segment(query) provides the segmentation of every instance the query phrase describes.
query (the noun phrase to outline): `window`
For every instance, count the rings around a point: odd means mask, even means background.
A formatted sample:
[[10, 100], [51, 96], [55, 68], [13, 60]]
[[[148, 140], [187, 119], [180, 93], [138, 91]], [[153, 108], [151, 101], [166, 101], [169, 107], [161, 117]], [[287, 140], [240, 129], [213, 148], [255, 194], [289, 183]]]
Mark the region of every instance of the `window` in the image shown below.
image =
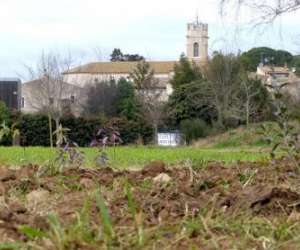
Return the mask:
[[25, 106], [25, 100], [23, 96], [21, 99], [21, 107], [24, 108]]
[[70, 98], [72, 104], [75, 103], [75, 96], [73, 94]]
[[193, 48], [193, 53], [194, 57], [199, 57], [199, 44], [198, 43], [194, 43]]

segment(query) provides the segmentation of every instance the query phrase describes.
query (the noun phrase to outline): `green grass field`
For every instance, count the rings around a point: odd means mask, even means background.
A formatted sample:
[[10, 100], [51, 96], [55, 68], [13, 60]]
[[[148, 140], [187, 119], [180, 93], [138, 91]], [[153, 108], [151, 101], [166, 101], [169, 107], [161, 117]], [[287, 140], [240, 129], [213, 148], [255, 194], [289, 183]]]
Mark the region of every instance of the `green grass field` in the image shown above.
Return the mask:
[[[115, 149], [115, 153], [113, 148], [108, 148], [107, 151], [109, 159], [109, 165], [118, 168], [134, 168], [141, 167], [148, 162], [155, 160], [162, 160], [171, 165], [179, 164], [187, 160], [191, 160], [195, 164], [199, 164], [208, 161], [224, 161], [225, 163], [229, 163], [239, 161], [255, 161], [266, 160], [268, 157], [268, 153], [257, 147], [239, 148], [225, 148], [227, 149], [211, 148], [202, 149], [195, 147], [188, 147], [170, 148], [138, 146], [140, 147], [131, 146], [129, 147], [122, 146]], [[0, 147], [0, 164], [5, 165], [11, 165], [18, 166], [30, 163], [37, 164], [42, 164], [55, 158], [56, 154], [56, 149], [52, 149], [43, 147], [28, 147], [24, 148], [20, 147]], [[90, 167], [94, 166], [94, 160], [98, 153], [97, 148], [81, 148], [80, 150], [85, 154], [85, 166]]]

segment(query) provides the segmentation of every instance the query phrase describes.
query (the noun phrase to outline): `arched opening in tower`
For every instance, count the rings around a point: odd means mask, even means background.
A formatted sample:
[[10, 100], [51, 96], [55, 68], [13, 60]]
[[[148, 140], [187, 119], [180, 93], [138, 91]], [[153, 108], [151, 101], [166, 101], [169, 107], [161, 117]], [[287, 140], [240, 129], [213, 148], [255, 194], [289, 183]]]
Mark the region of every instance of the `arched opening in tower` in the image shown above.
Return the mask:
[[195, 57], [199, 57], [199, 44], [198, 43], [194, 43], [193, 48], [193, 56]]

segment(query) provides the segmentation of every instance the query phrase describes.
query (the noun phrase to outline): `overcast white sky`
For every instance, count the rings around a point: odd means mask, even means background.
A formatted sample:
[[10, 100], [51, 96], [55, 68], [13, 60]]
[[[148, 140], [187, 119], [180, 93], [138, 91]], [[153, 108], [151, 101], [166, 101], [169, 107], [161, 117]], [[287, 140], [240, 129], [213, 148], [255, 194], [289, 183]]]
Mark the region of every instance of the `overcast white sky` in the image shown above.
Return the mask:
[[[234, 21], [235, 13], [228, 13], [228, 18], [223, 19], [219, 16], [217, 0], [153, 0], [149, 1], [137, 0], [19, 0], [0, 0], [0, 77], [14, 77], [24, 72], [24, 64], [33, 64], [42, 52], [52, 50], [64, 52], [69, 50], [80, 63], [97, 60], [92, 50], [97, 47], [101, 52], [103, 60], [107, 59], [112, 49], [117, 46], [125, 53], [140, 53], [150, 60], [173, 60], [178, 58], [181, 53], [185, 51], [186, 23], [195, 19], [197, 9], [200, 21], [209, 23], [210, 47], [210, 52], [222, 49], [236, 51], [240, 49], [243, 51], [255, 46], [269, 46], [289, 50], [294, 53], [299, 53], [300, 45], [297, 41], [297, 35], [300, 35], [300, 12], [293, 14], [279, 20], [265, 32], [252, 31], [241, 26], [237, 26]], [[243, 13], [242, 17], [249, 17], [250, 13]]]

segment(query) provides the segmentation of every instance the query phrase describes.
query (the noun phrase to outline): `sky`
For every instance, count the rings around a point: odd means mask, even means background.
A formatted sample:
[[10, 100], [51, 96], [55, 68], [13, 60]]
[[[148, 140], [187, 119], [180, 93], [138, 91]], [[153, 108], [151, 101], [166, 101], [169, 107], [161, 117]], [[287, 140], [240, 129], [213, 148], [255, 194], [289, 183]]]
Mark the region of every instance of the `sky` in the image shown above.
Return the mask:
[[148, 1], [138, 0], [5, 0], [0, 0], [0, 77], [22, 77], [26, 74], [25, 65], [34, 67], [38, 59], [43, 52], [54, 51], [61, 54], [71, 53], [77, 64], [81, 64], [93, 61], [108, 60], [113, 48], [119, 48], [125, 53], [138, 53], [144, 56], [149, 60], [176, 60], [185, 49], [186, 39], [186, 24], [195, 20], [197, 14], [201, 21], [209, 24], [209, 51], [221, 50], [227, 52], [245, 51], [253, 47], [266, 46], [288, 50], [295, 54], [300, 54], [300, 28], [299, 24], [300, 18], [300, 12], [294, 13], [279, 19], [274, 23], [263, 29], [254, 29], [250, 22], [254, 14], [249, 10], [239, 13], [238, 19], [235, 11], [228, 11], [224, 16], [220, 16], [218, 0], [154, 0]]

